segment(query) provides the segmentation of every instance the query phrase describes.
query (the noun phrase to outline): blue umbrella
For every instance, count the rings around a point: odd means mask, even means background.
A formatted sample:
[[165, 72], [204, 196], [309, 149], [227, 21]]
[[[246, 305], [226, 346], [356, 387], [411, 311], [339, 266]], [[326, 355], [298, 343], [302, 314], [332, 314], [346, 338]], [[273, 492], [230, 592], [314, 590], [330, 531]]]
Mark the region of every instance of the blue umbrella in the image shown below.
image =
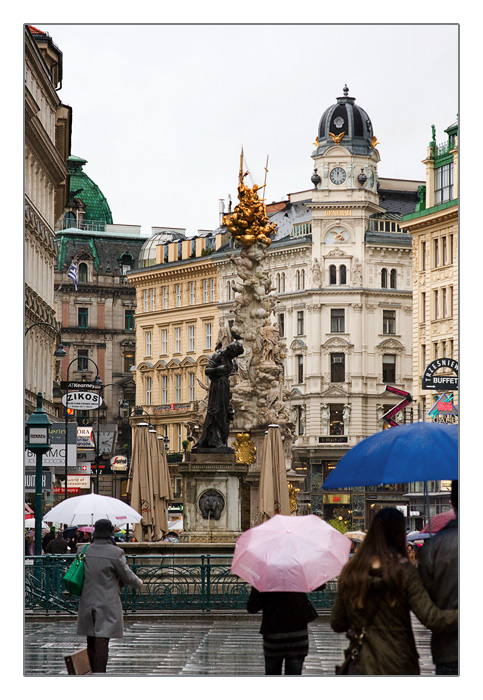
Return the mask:
[[430, 533], [412, 532], [407, 535], [406, 538], [407, 541], [410, 542], [421, 540], [431, 537]]
[[407, 483], [416, 481], [447, 480], [458, 480], [458, 426], [437, 423], [419, 422], [389, 428], [363, 440], [347, 452], [324, 482], [323, 488], [328, 489], [385, 484]]

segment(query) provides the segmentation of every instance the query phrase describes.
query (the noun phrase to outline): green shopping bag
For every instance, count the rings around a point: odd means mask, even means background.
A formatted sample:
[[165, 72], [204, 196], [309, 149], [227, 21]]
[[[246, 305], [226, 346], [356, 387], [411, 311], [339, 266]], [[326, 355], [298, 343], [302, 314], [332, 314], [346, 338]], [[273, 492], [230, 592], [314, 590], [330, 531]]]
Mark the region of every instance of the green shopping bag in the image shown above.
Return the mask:
[[77, 554], [76, 558], [67, 571], [62, 580], [65, 588], [68, 592], [77, 595], [81, 596], [84, 580], [84, 559], [86, 550], [88, 545], [86, 545], [81, 553]]

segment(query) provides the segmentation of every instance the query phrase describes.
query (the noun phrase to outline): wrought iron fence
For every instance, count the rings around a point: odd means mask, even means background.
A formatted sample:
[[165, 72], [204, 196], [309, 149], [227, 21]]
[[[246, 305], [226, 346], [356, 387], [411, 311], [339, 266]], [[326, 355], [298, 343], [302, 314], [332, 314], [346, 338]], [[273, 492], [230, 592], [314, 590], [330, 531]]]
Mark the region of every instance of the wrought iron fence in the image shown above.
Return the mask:
[[[144, 581], [141, 591], [125, 586], [120, 593], [124, 611], [137, 612], [179, 610], [208, 611], [215, 610], [234, 610], [245, 609], [251, 586], [230, 572], [232, 555], [140, 555], [127, 557], [128, 566]], [[76, 614], [79, 598], [66, 592], [63, 587], [62, 578], [73, 560], [74, 555], [45, 555], [25, 558], [25, 611], [30, 612], [64, 612]], [[324, 590], [308, 594], [313, 605], [320, 610], [332, 608], [338, 583], [334, 580], [328, 582]]]

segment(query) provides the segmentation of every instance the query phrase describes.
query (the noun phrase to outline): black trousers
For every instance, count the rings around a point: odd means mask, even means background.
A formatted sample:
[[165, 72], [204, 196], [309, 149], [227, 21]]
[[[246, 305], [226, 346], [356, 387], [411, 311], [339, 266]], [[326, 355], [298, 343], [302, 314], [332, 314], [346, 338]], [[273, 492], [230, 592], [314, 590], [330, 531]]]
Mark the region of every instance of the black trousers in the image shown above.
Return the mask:
[[92, 673], [106, 673], [108, 657], [109, 638], [103, 637], [87, 636], [87, 650], [91, 667]]
[[265, 656], [265, 675], [282, 675], [282, 668], [284, 659], [285, 657], [285, 675], [302, 675], [302, 670], [305, 656], [289, 656], [271, 657]]

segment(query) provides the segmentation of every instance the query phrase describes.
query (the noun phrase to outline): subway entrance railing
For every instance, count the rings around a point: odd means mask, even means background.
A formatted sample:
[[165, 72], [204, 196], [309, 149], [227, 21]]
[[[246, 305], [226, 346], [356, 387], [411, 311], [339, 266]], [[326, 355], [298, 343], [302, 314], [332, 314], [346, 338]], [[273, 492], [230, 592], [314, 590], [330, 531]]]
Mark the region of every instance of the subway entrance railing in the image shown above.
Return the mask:
[[[142, 591], [125, 586], [121, 591], [123, 610], [131, 612], [150, 612], [176, 610], [210, 611], [225, 610], [245, 610], [251, 586], [231, 573], [230, 570], [232, 555], [127, 555], [127, 564], [143, 581]], [[25, 588], [24, 605], [26, 613], [77, 613], [78, 597], [68, 593], [63, 589], [62, 578], [73, 560], [74, 555], [25, 556]], [[338, 583], [334, 580], [328, 582], [324, 590], [309, 593], [308, 596], [316, 609], [322, 610], [332, 608]]]

